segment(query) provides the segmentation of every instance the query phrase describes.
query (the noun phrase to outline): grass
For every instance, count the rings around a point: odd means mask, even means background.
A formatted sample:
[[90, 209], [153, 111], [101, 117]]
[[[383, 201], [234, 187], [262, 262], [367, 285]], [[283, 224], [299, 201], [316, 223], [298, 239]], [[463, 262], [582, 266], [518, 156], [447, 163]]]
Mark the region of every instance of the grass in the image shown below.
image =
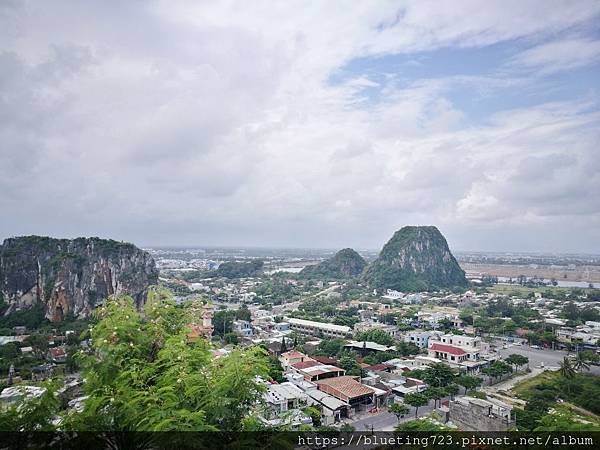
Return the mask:
[[534, 388], [540, 384], [545, 383], [551, 383], [557, 381], [561, 375], [557, 372], [546, 371], [536, 376], [522, 381], [513, 387], [511, 390], [518, 397], [524, 399], [528, 399], [531, 395]]

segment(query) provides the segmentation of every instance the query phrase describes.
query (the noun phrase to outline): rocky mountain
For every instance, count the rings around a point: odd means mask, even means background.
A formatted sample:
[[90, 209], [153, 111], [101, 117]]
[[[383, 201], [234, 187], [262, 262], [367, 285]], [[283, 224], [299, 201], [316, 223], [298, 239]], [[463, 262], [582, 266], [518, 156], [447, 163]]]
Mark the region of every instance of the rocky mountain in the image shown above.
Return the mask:
[[154, 261], [150, 255], [131, 244], [97, 238], [78, 238], [73, 240], [34, 236], [27, 236], [6, 239], [0, 247], [0, 289], [5, 305], [5, 315], [17, 310], [42, 305], [46, 318], [52, 321], [60, 321], [66, 316], [87, 317], [98, 303], [112, 294], [125, 294], [134, 298], [139, 307], [145, 302], [148, 286], [157, 283], [158, 273]]
[[334, 256], [316, 265], [306, 266], [300, 273], [301, 276], [309, 278], [315, 278], [336, 279], [347, 278], [360, 275], [367, 264], [365, 261], [357, 252], [350, 248], [346, 248], [337, 252]]
[[435, 226], [406, 226], [396, 232], [383, 248], [378, 257], [365, 271], [364, 279], [370, 286], [380, 289], [393, 289], [401, 291], [420, 291], [468, 285], [465, 274], [451, 253], [445, 238]]

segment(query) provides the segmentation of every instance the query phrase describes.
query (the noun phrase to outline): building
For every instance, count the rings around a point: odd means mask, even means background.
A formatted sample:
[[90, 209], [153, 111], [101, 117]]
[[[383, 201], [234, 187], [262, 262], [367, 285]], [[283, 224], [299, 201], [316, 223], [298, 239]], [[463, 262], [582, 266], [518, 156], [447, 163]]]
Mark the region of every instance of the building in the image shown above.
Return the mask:
[[294, 409], [298, 409], [307, 405], [308, 396], [300, 389], [292, 383], [288, 382], [284, 382], [280, 384], [269, 384], [266, 391], [263, 395], [263, 399], [273, 414], [278, 415]]
[[291, 382], [285, 382], [280, 384], [272, 384], [268, 385], [267, 390], [263, 395], [264, 404], [265, 406], [260, 417], [263, 422], [271, 426], [278, 426], [287, 425], [296, 428], [302, 425], [311, 425], [313, 420], [300, 410], [308, 405], [309, 396]]
[[243, 320], [237, 320], [233, 322], [233, 325], [235, 333], [243, 337], [251, 337], [255, 334], [254, 333], [251, 323], [247, 321]]
[[313, 405], [317, 405], [322, 411], [322, 417], [321, 419], [322, 425], [330, 425], [343, 419], [348, 417], [350, 405], [347, 403], [318, 389], [311, 389], [306, 391]]
[[485, 400], [467, 396], [462, 397], [458, 397], [453, 401], [449, 401], [449, 417], [450, 421], [464, 431], [507, 431], [515, 426], [515, 421], [512, 417], [512, 407], [505, 403], [495, 399], [487, 399]]
[[284, 370], [286, 370], [294, 364], [299, 363], [304, 361], [313, 360], [305, 354], [297, 351], [293, 350], [281, 354], [279, 358], [280, 361]]
[[395, 347], [390, 347], [373, 342], [367, 341], [351, 341], [344, 345], [344, 348], [348, 348], [359, 351], [364, 353], [381, 352], [395, 351]]
[[324, 379], [343, 376], [345, 375], [345, 370], [342, 369], [333, 365], [324, 364], [318, 361], [309, 358], [309, 359], [291, 365], [290, 368], [304, 377], [305, 380], [313, 382]]
[[338, 377], [321, 380], [316, 382], [318, 389], [348, 404], [355, 410], [375, 404], [376, 400], [375, 396], [376, 392], [374, 389], [359, 382], [351, 376], [342, 376]]
[[52, 362], [55, 363], [64, 363], [66, 362], [67, 354], [64, 347], [55, 347], [53, 348], [49, 348], [48, 351], [47, 356], [47, 360]]
[[404, 342], [408, 343], [412, 343], [420, 348], [428, 348], [429, 338], [435, 334], [429, 331], [412, 331], [404, 334], [403, 338]]
[[343, 338], [350, 334], [351, 330], [350, 327], [346, 326], [338, 325], [327, 323], [318, 322], [295, 318], [286, 318], [286, 321], [290, 324], [290, 329], [306, 335], [323, 336], [333, 338]]
[[452, 363], [458, 364], [468, 361], [480, 361], [482, 352], [481, 343], [481, 338], [461, 335], [445, 334], [438, 337], [430, 337], [428, 345], [428, 356]]

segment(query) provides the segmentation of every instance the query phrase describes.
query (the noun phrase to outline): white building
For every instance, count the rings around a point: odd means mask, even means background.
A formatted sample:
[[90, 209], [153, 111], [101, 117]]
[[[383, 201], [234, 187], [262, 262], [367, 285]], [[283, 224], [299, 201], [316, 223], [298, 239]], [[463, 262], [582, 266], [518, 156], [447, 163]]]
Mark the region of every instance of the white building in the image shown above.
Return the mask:
[[286, 321], [290, 324], [290, 328], [294, 331], [304, 334], [318, 336], [322, 334], [323, 336], [335, 338], [342, 338], [350, 334], [351, 329], [347, 326], [338, 325], [327, 323], [318, 322], [295, 318], [286, 318]]

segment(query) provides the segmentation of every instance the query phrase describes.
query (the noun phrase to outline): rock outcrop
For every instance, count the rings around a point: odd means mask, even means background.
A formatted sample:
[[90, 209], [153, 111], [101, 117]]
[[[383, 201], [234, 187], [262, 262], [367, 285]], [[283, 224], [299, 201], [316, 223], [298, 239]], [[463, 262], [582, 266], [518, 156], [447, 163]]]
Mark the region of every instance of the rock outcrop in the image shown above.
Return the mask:
[[451, 253], [445, 238], [435, 226], [406, 226], [399, 230], [394, 235], [385, 245], [377, 258], [365, 271], [364, 280], [372, 287], [379, 289], [393, 289], [401, 291], [422, 291], [461, 286], [467, 286], [465, 274]]
[[353, 277], [361, 274], [367, 264], [363, 258], [354, 250], [350, 248], [346, 248], [337, 252], [334, 256], [316, 265], [306, 266], [300, 273], [301, 276], [308, 278], [339, 279]]
[[149, 285], [157, 284], [158, 274], [154, 261], [150, 255], [131, 244], [97, 238], [78, 238], [73, 240], [34, 236], [27, 236], [6, 239], [0, 249], [0, 291], [8, 307], [4, 314], [9, 314], [16, 310], [42, 305], [47, 319], [58, 322], [68, 315], [80, 318], [89, 316], [95, 306], [111, 295], [131, 295], [139, 308], [145, 302]]

